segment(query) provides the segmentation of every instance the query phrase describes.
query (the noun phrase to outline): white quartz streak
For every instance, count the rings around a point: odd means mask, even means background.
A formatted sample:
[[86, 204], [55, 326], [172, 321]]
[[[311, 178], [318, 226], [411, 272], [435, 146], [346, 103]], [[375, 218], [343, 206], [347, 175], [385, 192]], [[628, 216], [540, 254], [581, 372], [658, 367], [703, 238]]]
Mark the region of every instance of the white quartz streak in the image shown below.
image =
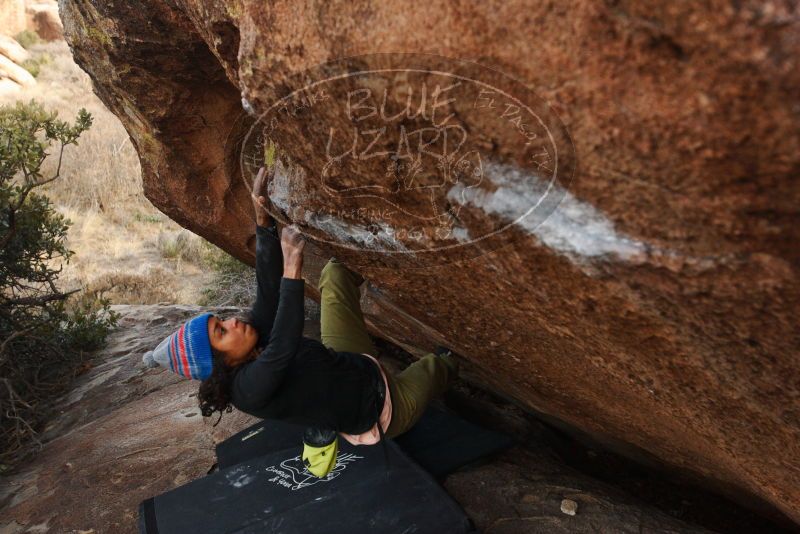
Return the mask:
[[447, 196], [451, 201], [469, 204], [509, 222], [532, 234], [544, 245], [575, 260], [583, 260], [611, 256], [623, 260], [631, 260], [644, 254], [648, 248], [643, 242], [617, 232], [612, 222], [590, 203], [580, 200], [567, 191], [559, 189], [555, 195], [563, 197], [555, 210], [542, 222], [539, 217], [524, 216], [527, 212], [539, 202], [548, 185], [540, 177], [511, 165], [489, 162], [485, 167], [484, 180], [494, 185], [497, 190], [489, 191], [479, 188], [465, 188], [459, 183], [450, 189]]

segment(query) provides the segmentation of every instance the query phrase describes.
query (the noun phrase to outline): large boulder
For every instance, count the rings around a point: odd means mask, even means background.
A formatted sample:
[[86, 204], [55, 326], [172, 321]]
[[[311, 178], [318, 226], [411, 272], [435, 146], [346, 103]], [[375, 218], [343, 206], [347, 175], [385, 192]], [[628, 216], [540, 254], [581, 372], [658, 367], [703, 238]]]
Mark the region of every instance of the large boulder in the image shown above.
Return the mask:
[[57, 2], [53, 1], [40, 1], [27, 4], [26, 9], [27, 27], [38, 35], [42, 39], [46, 41], [51, 41], [63, 39], [63, 26], [59, 17], [58, 6]]
[[[171, 218], [252, 264], [253, 220], [248, 184], [266, 138], [278, 145], [277, 173], [271, 187], [276, 217], [301, 223], [321, 257], [334, 253], [370, 280], [368, 315], [373, 328], [414, 352], [442, 342], [466, 356], [477, 377], [523, 405], [636, 456], [664, 461], [756, 506], [764, 502], [800, 522], [800, 362], [798, 351], [800, 200], [800, 67], [800, 17], [779, 3], [731, 2], [708, 4], [584, 0], [565, 6], [532, 0], [499, 3], [401, 2], [381, 3], [332, 1], [318, 5], [248, 0], [140, 0], [121, 2], [60, 0], [65, 33], [78, 63], [92, 76], [95, 91], [126, 127], [140, 155], [147, 197]], [[406, 87], [463, 80], [440, 109], [458, 132], [469, 133], [464, 158], [435, 167], [428, 160], [421, 175], [400, 154], [401, 129], [378, 112], [379, 100], [351, 101], [346, 95], [392, 88], [389, 108], [401, 102], [394, 85], [404, 63]], [[379, 119], [391, 128], [376, 152], [332, 161], [331, 154], [347, 154], [346, 137], [328, 142], [334, 132], [376, 133]], [[403, 119], [410, 129], [433, 119], [424, 113]], [[328, 76], [332, 80], [319, 90], [294, 92]], [[314, 68], [327, 60], [387, 52], [395, 55], [369, 55]], [[426, 221], [421, 235], [409, 231], [408, 221]], [[438, 56], [400, 56], [395, 53], [423, 51]], [[425, 233], [450, 224], [448, 234]], [[286, 107], [271, 107], [293, 93]], [[478, 65], [445, 58], [471, 58]]]
[[30, 58], [30, 53], [13, 38], [5, 35], [0, 35], [0, 54], [6, 57], [15, 63], [21, 64]]
[[7, 35], [14, 35], [26, 29], [26, 16], [25, 12], [26, 4], [26, 0], [0, 0], [0, 33]]
[[19, 85], [21, 87], [30, 87], [36, 85], [36, 80], [30, 72], [7, 57], [7, 56], [0, 54], [0, 79], [8, 79]]
[[19, 93], [24, 87], [29, 87], [35, 85], [36, 81], [30, 73], [21, 66], [30, 57], [30, 53], [19, 44], [14, 38], [4, 35], [0, 35], [0, 95], [15, 94]]

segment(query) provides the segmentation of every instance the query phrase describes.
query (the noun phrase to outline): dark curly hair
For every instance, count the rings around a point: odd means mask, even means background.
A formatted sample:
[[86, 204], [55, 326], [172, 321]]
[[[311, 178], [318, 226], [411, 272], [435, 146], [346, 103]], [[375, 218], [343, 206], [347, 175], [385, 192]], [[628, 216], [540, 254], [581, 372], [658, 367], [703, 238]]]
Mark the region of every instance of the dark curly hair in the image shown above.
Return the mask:
[[[230, 392], [232, 382], [238, 368], [227, 365], [223, 360], [225, 355], [212, 347], [212, 370], [211, 375], [201, 382], [197, 395], [201, 412], [204, 417], [210, 417], [219, 410], [219, 417], [213, 426], [217, 425], [220, 421], [223, 413], [230, 413], [233, 409]], [[252, 319], [249, 312], [242, 317], [242, 321], [252, 325]], [[260, 349], [258, 343], [256, 348]]]
[[215, 427], [220, 421], [223, 413], [232, 411], [233, 407], [230, 401], [230, 390], [232, 381], [237, 368], [229, 366], [224, 363], [224, 354], [212, 348], [212, 354], [213, 362], [211, 375], [201, 382], [197, 395], [201, 412], [204, 417], [211, 417], [216, 411], [220, 411], [218, 420], [214, 424]]

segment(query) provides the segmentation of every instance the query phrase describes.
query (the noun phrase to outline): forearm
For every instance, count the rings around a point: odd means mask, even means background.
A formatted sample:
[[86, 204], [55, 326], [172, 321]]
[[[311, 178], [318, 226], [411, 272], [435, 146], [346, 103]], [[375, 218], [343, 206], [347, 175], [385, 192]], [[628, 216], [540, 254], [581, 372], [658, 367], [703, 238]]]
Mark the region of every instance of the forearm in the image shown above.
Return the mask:
[[283, 270], [283, 258], [281, 246], [274, 227], [270, 228], [258, 226], [256, 230], [256, 274], [257, 290], [251, 313], [253, 321], [260, 332], [267, 336], [271, 330], [279, 300], [280, 282]]
[[284, 276], [281, 280], [280, 299], [274, 325], [274, 331], [266, 350], [259, 358], [263, 357], [271, 361], [286, 359], [293, 357], [301, 338], [304, 325], [304, 281], [300, 279], [290, 279]]
[[283, 228], [281, 235], [281, 243], [284, 259], [283, 274], [284, 278], [295, 280], [302, 279], [302, 274], [303, 254], [305, 242], [298, 228], [291, 224], [290, 226]]
[[266, 226], [256, 226], [256, 273], [258, 279], [278, 289], [284, 261], [283, 254], [277, 227], [273, 222]]
[[293, 255], [291, 256], [287, 256], [284, 261], [283, 276], [285, 278], [297, 280], [302, 279], [303, 255]]

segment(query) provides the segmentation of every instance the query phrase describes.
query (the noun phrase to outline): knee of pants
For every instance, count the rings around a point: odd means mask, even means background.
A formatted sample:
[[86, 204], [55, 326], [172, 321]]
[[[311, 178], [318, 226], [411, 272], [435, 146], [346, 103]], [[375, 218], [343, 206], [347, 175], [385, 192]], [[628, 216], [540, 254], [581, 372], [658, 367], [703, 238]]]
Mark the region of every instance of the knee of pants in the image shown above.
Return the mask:
[[327, 287], [330, 293], [342, 295], [346, 295], [357, 298], [359, 291], [358, 287], [364, 280], [361, 276], [351, 270], [343, 264], [338, 262], [329, 261], [322, 270], [318, 286], [320, 293], [322, 293], [323, 288]]
[[340, 282], [341, 278], [345, 273], [345, 268], [343, 264], [329, 260], [322, 269], [319, 280], [318, 289], [321, 290], [323, 286], [332, 282], [335, 283]]

